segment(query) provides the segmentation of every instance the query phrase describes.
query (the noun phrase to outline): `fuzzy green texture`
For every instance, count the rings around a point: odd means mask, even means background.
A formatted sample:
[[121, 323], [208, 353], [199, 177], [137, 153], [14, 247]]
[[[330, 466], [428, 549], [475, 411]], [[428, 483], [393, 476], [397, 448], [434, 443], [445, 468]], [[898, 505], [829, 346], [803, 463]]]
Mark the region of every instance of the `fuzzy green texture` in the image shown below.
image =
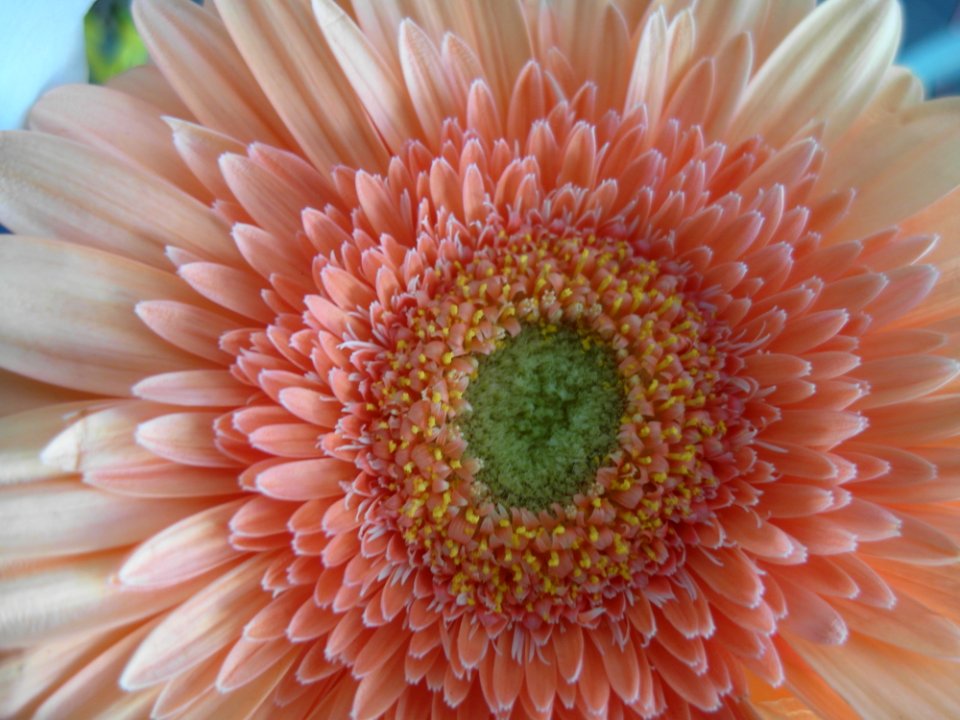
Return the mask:
[[476, 378], [471, 381], [465, 395], [473, 410], [461, 423], [469, 454], [483, 462], [476, 479], [488, 490], [493, 500], [505, 506], [541, 510], [556, 502], [563, 504], [591, 486], [600, 465], [617, 444], [617, 436], [626, 401], [614, 357], [605, 346], [571, 328], [527, 326], [514, 338], [509, 338], [501, 348], [480, 360]]

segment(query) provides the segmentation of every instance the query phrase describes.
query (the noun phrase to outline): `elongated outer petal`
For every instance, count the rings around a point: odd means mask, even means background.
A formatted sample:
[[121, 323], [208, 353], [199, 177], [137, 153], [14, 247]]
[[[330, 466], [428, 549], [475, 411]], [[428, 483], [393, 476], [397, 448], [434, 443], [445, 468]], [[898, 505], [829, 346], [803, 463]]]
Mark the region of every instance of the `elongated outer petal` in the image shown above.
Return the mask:
[[363, 110], [347, 79], [336, 68], [336, 59], [317, 25], [308, 0], [279, 3], [217, 2], [217, 8], [241, 54], [278, 113], [314, 165], [324, 171], [339, 163], [366, 168], [383, 168], [387, 161], [386, 150]]
[[124, 636], [70, 678], [42, 703], [35, 716], [35, 720], [54, 720], [65, 717], [115, 717], [115, 704], [125, 694], [117, 685], [115, 679], [139, 642], [150, 628], [153, 623], [147, 623]]
[[235, 467], [237, 463], [218, 449], [215, 443], [214, 424], [220, 414], [205, 412], [185, 412], [162, 416], [139, 425], [136, 434], [137, 442], [154, 453], [172, 461], [188, 465], [206, 467]]
[[161, 119], [162, 111], [157, 107], [119, 91], [97, 85], [68, 85], [47, 93], [31, 110], [29, 123], [30, 129], [72, 139], [98, 149], [133, 166], [152, 172], [204, 202], [212, 201], [212, 196], [192, 174], [171, 143], [171, 127]]
[[844, 645], [835, 647], [818, 645], [798, 640], [791, 640], [792, 647], [864, 718], [952, 718], [960, 705], [960, 683], [956, 682], [956, 662], [926, 657], [853, 632]]
[[189, 517], [167, 528], [139, 546], [124, 563], [119, 572], [119, 580], [125, 585], [143, 587], [161, 587], [173, 585], [201, 574], [238, 556], [238, 552], [230, 546], [228, 522], [233, 515], [245, 501], [239, 500], [219, 505]]
[[156, 65], [150, 64], [132, 68], [108, 80], [105, 85], [147, 102], [161, 109], [165, 115], [186, 120], [195, 120], [194, 116], [170, 84]]
[[[827, 192], [837, 189], [856, 188], [857, 198], [850, 211], [830, 234], [837, 240], [857, 238], [880, 230], [924, 209], [960, 185], [960, 98], [943, 98], [911, 107], [895, 115], [882, 118], [859, 133], [848, 143], [841, 143], [837, 150], [829, 155], [817, 188]], [[922, 228], [919, 232], [928, 233], [944, 229], [934, 224]]]
[[57, 236], [84, 245], [103, 249], [163, 268], [170, 267], [163, 251], [167, 245], [183, 248], [206, 259], [237, 263], [240, 257], [226, 227], [211, 209], [157, 176], [72, 141], [36, 132], [10, 132], [0, 134], [0, 222], [16, 233]]
[[145, 298], [186, 296], [182, 286], [173, 275], [97, 250], [55, 241], [14, 235], [0, 236], [0, 334], [5, 339], [0, 349], [0, 367], [46, 382], [89, 392], [120, 396], [129, 395], [131, 386], [144, 377], [161, 372], [196, 367], [198, 361], [166, 344], [146, 328], [133, 313], [134, 304]]
[[135, 653], [121, 677], [121, 686], [129, 690], [141, 689], [158, 683], [194, 666], [239, 636], [243, 626], [269, 599], [269, 595], [260, 588], [260, 577], [274, 556], [268, 553], [261, 553], [223, 574], [167, 616], [148, 636]]
[[820, 6], [796, 26], [760, 68], [746, 89], [745, 98], [732, 125], [736, 130], [735, 141], [758, 133], [775, 145], [782, 144], [812, 119], [827, 119], [826, 137], [835, 138], [854, 120], [878, 87], [895, 54], [900, 38], [900, 10], [894, 0], [834, 0]]
[[12, 573], [0, 580], [0, 649], [28, 646], [69, 635], [108, 629], [151, 615], [182, 600], [198, 589], [196, 582], [148, 592], [122, 588], [109, 580], [119, 564], [118, 553], [99, 555]]
[[140, 397], [162, 403], [189, 406], [224, 407], [243, 405], [256, 390], [241, 383], [226, 370], [193, 370], [157, 375], [143, 380], [133, 388], [133, 392]]
[[0, 418], [0, 486], [13, 483], [30, 482], [52, 478], [64, 473], [62, 469], [45, 464], [39, 456], [47, 443], [85, 410], [97, 407], [98, 401], [52, 405]]
[[406, 139], [418, 137], [421, 133], [407, 93], [399, 76], [343, 10], [333, 0], [313, 0], [313, 10], [318, 24], [340, 66], [375, 124], [391, 148], [398, 150]]
[[294, 145], [289, 133], [273, 111], [227, 34], [222, 22], [187, 0], [137, 0], [133, 5], [133, 16], [151, 56], [179, 95], [203, 124], [245, 142], [257, 140], [283, 146]]
[[3, 403], [0, 409], [0, 417], [42, 408], [50, 405], [83, 401], [93, 399], [91, 394], [70, 390], [47, 383], [40, 382], [0, 368], [0, 395], [3, 399]]
[[76, 635], [43, 643], [36, 646], [17, 650], [7, 654], [0, 661], [0, 717], [18, 717], [24, 715], [24, 709], [32, 704], [52, 687], [70, 676], [71, 672], [81, 667], [114, 639], [114, 633], [109, 632], [105, 634]]
[[123, 546], [141, 540], [186, 516], [202, 510], [210, 504], [208, 500], [188, 499], [147, 500], [109, 494], [70, 480], [53, 480], [38, 484], [19, 485], [0, 490], [0, 557], [33, 557], [79, 554], [106, 548]]
[[102, 409], [93, 408], [72, 418], [73, 422], [61, 432], [51, 439], [42, 452], [41, 459], [48, 466], [57, 468], [63, 473], [86, 472], [107, 469], [122, 471], [129, 468], [156, 465], [156, 458], [148, 451], [136, 444], [134, 435], [137, 424], [164, 413], [164, 408], [150, 403], [135, 401], [121, 401], [103, 405]]

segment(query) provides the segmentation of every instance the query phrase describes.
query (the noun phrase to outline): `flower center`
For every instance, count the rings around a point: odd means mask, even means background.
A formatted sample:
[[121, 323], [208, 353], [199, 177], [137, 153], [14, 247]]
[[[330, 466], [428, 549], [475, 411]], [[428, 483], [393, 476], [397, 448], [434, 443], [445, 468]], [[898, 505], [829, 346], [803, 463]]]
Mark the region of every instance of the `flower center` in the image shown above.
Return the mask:
[[527, 325], [517, 337], [509, 338], [495, 352], [480, 361], [476, 378], [471, 380], [465, 396], [472, 409], [460, 427], [468, 444], [468, 452], [482, 462], [476, 479], [489, 491], [493, 500], [505, 506], [540, 510], [556, 502], [565, 503], [590, 486], [601, 463], [617, 445], [617, 435], [625, 405], [625, 396], [614, 358], [605, 346], [571, 328], [548, 325]]

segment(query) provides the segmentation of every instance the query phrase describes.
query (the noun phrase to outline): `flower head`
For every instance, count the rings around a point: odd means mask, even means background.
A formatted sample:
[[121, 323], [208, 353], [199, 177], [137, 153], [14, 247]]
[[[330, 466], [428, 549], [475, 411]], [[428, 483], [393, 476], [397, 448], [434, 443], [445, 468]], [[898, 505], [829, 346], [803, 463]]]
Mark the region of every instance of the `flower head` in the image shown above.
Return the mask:
[[960, 151], [955, 100], [924, 102], [911, 75], [890, 65], [899, 35], [899, 8], [890, 0], [807, 2], [446, 2], [442, 3], [222, 2], [203, 10], [186, 1], [142, 0], [134, 11], [155, 63], [106, 88], [74, 87], [52, 92], [32, 110], [32, 131], [0, 138], [0, 220], [19, 233], [0, 242], [0, 362], [29, 410], [4, 419], [0, 538], [6, 555], [0, 618], [5, 715], [65, 716], [419, 718], [624, 718], [947, 717], [957, 705], [957, 513], [960, 422], [954, 270]]

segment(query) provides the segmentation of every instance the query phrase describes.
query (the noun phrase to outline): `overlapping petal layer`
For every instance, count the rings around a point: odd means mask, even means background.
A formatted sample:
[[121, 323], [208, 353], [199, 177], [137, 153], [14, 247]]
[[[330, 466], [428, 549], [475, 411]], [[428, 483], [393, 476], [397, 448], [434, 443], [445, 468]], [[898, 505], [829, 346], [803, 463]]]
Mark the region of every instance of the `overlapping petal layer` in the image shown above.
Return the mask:
[[[957, 587], [960, 407], [955, 274], [960, 145], [955, 101], [922, 102], [914, 79], [890, 65], [900, 31], [897, 5], [884, 0], [679, 2], [364, 2], [193, 3], [143, 0], [135, 13], [157, 66], [134, 71], [110, 88], [62, 88], [36, 106], [32, 131], [0, 138], [0, 219], [17, 233], [0, 241], [0, 386], [17, 388], [18, 413], [0, 419], [0, 648], [0, 715], [267, 718], [624, 718], [947, 717], [959, 703]], [[510, 507], [491, 495], [465, 435], [470, 388], [481, 362], [528, 327], [573, 333], [612, 354], [625, 399], [615, 445], [587, 486], [542, 508]]]

